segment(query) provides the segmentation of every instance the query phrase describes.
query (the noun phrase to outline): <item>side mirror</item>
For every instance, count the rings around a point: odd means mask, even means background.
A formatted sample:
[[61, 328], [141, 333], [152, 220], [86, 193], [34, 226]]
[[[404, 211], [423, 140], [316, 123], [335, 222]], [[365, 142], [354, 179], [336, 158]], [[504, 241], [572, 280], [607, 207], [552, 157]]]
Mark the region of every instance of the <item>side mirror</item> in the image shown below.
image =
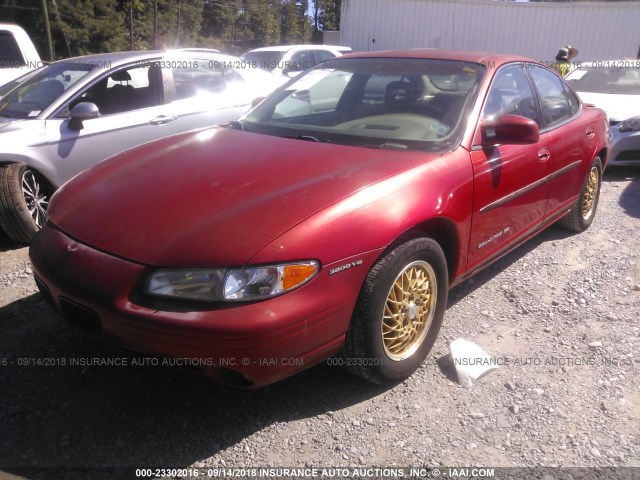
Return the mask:
[[481, 145], [487, 147], [504, 144], [520, 145], [538, 143], [540, 135], [538, 126], [535, 121], [521, 116], [513, 115], [504, 115], [491, 122], [486, 122], [481, 124]]
[[70, 117], [69, 128], [73, 130], [81, 130], [84, 128], [83, 121], [99, 117], [100, 113], [98, 107], [94, 103], [88, 102], [81, 102], [74, 106], [70, 112]]
[[299, 90], [295, 91], [292, 95], [293, 98], [306, 102], [311, 102], [311, 95], [309, 90], [307, 89], [303, 89], [305, 90]]

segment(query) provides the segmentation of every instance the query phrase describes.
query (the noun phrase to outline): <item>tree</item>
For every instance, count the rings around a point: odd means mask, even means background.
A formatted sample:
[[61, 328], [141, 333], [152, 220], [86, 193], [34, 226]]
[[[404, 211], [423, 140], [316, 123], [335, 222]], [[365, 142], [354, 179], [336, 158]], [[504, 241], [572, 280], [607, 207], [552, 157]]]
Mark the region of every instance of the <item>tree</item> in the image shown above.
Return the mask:
[[58, 0], [56, 4], [58, 8], [50, 12], [53, 37], [56, 56], [67, 56], [69, 50], [73, 56], [124, 50], [127, 46], [127, 32], [124, 26], [124, 15], [116, 9], [116, 0]]
[[322, 10], [321, 19], [322, 31], [332, 31], [339, 30], [341, 5], [341, 0], [322, 0], [321, 2]]
[[[46, 0], [52, 29], [55, 58], [61, 58], [76, 55], [133, 49], [138, 50], [151, 49], [154, 44], [154, 28], [157, 24], [155, 41], [159, 48], [202, 46], [217, 48], [232, 53], [242, 53], [249, 49], [267, 45], [296, 43], [319, 42], [321, 38], [318, 33], [324, 28], [322, 22], [335, 22], [335, 1], [313, 0], [314, 25], [308, 15], [309, 0], [55, 0]], [[42, 8], [42, 0], [0, 0], [0, 14], [2, 21], [19, 24], [29, 33], [40, 52], [47, 50]]]

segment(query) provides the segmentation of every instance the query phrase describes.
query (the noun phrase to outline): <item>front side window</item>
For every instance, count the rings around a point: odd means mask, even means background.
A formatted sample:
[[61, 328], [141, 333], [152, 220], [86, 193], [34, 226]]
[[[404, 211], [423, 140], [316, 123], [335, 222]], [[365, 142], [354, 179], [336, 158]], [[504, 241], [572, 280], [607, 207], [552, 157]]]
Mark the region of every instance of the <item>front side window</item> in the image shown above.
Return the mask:
[[23, 82], [0, 99], [0, 116], [10, 118], [27, 119], [36, 117], [75, 84], [95, 68], [100, 66], [85, 62], [76, 63], [68, 62], [60, 62], [48, 66]]
[[69, 107], [59, 112], [58, 117], [68, 116], [69, 110], [78, 103], [85, 102], [94, 103], [98, 108], [101, 115], [108, 115], [122, 113], [157, 105], [162, 103], [162, 82], [160, 68], [157, 62], [126, 67], [113, 71], [86, 90], [80, 95], [70, 102]]
[[485, 70], [483, 65], [465, 62], [424, 59], [391, 59], [387, 58], [343, 59], [338, 58], [326, 62], [302, 75], [284, 89], [269, 97], [241, 121], [245, 129], [265, 134], [369, 147], [445, 151], [458, 143], [460, 135], [466, 124], [466, 112], [473, 103]]
[[282, 60], [286, 52], [284, 51], [279, 51], [268, 50], [264, 51], [250, 51], [241, 56], [241, 59], [253, 67], [261, 69], [269, 72], [277, 68], [282, 68], [283, 64]]
[[305, 70], [314, 66], [315, 62], [313, 52], [308, 50], [300, 51], [292, 55], [291, 60], [291, 64], [287, 70], [294, 71], [300, 71]]
[[534, 120], [540, 128], [542, 125], [535, 99], [532, 89], [523, 68], [519, 65], [509, 65], [499, 70], [496, 75], [489, 89], [487, 97], [483, 109], [483, 120], [488, 121], [492, 121], [503, 115], [517, 115]]
[[332, 52], [324, 50], [318, 50], [314, 51], [316, 59], [316, 63], [319, 63], [323, 61], [328, 60], [335, 57], [335, 56]]
[[554, 126], [570, 118], [573, 114], [573, 110], [562, 80], [556, 75], [545, 68], [541, 67], [531, 66], [528, 70], [539, 94], [541, 102], [542, 113], [547, 126]]

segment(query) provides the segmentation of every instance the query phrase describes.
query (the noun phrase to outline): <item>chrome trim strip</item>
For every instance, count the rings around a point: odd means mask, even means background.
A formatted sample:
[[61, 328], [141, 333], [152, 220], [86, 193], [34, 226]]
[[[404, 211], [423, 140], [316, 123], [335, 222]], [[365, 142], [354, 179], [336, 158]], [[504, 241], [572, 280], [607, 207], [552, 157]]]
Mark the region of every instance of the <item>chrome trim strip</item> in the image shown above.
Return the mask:
[[512, 201], [517, 198], [560, 176], [583, 163], [579, 160], [578, 160], [548, 175], [547, 176], [528, 185], [497, 200], [483, 207], [479, 211], [479, 213], [485, 213]]

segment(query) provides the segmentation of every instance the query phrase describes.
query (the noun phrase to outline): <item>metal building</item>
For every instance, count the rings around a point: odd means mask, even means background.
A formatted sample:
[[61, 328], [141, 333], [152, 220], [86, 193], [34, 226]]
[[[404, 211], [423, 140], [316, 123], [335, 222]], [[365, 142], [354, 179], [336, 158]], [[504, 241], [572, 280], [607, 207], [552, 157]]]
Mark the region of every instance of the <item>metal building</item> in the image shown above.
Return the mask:
[[341, 44], [352, 47], [354, 51], [421, 48], [476, 50], [524, 55], [541, 60], [553, 60], [559, 48], [569, 44], [580, 51], [576, 61], [633, 58], [640, 57], [640, 2], [535, 2], [528, 3], [487, 0], [342, 0], [341, 23]]

